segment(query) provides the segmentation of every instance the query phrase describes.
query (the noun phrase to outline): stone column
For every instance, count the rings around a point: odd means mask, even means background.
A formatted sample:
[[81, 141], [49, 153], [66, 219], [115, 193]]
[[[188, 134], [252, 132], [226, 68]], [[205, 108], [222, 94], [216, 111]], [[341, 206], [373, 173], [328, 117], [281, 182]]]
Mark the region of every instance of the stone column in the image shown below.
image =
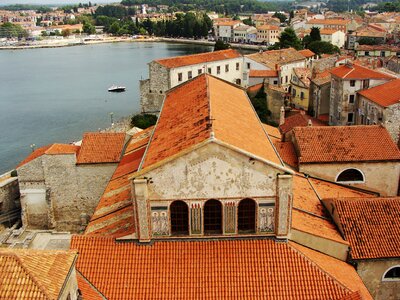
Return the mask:
[[132, 197], [133, 205], [135, 209], [135, 219], [137, 231], [137, 235], [140, 242], [150, 242], [151, 238], [150, 219], [150, 209], [148, 201], [148, 188], [146, 179], [137, 178], [133, 180], [132, 193]]
[[276, 224], [275, 229], [277, 238], [287, 239], [290, 232], [291, 219], [292, 211], [293, 198], [292, 193], [292, 175], [280, 174], [279, 173], [277, 183], [277, 190], [276, 213], [275, 217], [276, 219]]

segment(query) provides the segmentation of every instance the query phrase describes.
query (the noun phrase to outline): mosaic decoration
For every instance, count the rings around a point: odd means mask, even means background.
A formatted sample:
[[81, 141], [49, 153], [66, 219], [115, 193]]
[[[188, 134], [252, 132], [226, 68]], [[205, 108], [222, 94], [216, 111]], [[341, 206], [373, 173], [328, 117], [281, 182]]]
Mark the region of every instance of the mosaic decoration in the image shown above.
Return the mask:
[[225, 232], [226, 233], [234, 234], [236, 230], [236, 207], [234, 202], [227, 202], [226, 204], [225, 202], [224, 208]]
[[260, 204], [259, 211], [259, 231], [262, 232], [269, 233], [273, 233], [275, 228], [275, 209], [273, 204]]
[[201, 210], [202, 212], [201, 204], [199, 203], [193, 203], [192, 202], [190, 211], [191, 229], [191, 233], [194, 234], [201, 234], [202, 230], [202, 217]]
[[169, 235], [168, 213], [167, 211], [162, 211], [154, 210], [156, 211], [152, 211], [151, 216], [152, 214], [152, 227], [153, 235], [163, 236], [165, 235]]

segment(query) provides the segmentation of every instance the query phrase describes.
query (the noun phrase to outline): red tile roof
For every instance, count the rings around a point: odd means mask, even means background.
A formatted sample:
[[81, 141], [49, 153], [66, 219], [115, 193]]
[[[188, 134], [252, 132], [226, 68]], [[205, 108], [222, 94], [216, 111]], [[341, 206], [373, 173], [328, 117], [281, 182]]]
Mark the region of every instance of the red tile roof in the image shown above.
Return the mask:
[[153, 128], [135, 134], [128, 143], [126, 150], [103, 194], [87, 227], [84, 234], [93, 235], [104, 235], [116, 237], [122, 237], [134, 233], [135, 229], [135, 224], [133, 216], [133, 208], [131, 196], [131, 189], [130, 182], [128, 178], [133, 172], [137, 171], [141, 160], [143, 156]]
[[390, 76], [389, 75], [372, 70], [357, 64], [352, 64], [351, 66], [349, 65], [344, 65], [334, 68], [331, 70], [331, 74], [337, 77], [348, 80], [359, 79], [394, 79], [394, 77]]
[[93, 132], [89, 133], [85, 133], [83, 137], [82, 143], [77, 160], [78, 164], [105, 163], [115, 163], [119, 162], [122, 151], [124, 145], [125, 137], [125, 133], [106, 133]]
[[237, 58], [241, 57], [240, 53], [232, 49], [227, 49], [229, 50], [224, 50], [212, 52], [197, 54], [181, 56], [156, 60], [154, 61], [168, 68], [176, 68], [191, 65], [202, 64], [217, 61]]
[[293, 68], [293, 71], [297, 77], [299, 81], [303, 83], [304, 86], [308, 88], [310, 84], [311, 70], [308, 68]]
[[[321, 268], [308, 256], [286, 243], [278, 243], [272, 240], [188, 241], [162, 241], [149, 245], [141, 245], [131, 242], [116, 242], [111, 238], [74, 236], [71, 242], [71, 248], [79, 251], [77, 269], [110, 300], [116, 299], [245, 299], [340, 299], [354, 291], [333, 277], [328, 271]], [[355, 272], [347, 275], [350, 279], [355, 276]]]
[[80, 147], [78, 146], [73, 145], [69, 144], [49, 144], [51, 145], [44, 146], [39, 148], [34, 151], [27, 157], [21, 162], [20, 162], [16, 168], [18, 168], [41, 156], [45, 154], [49, 155], [68, 154], [77, 154], [79, 151]]
[[346, 25], [350, 23], [351, 21], [347, 19], [312, 19], [307, 21], [308, 24], [315, 24], [332, 25]]
[[302, 55], [307, 58], [315, 56], [315, 53], [312, 51], [308, 49], [303, 49], [305, 50], [299, 50], [298, 52]]
[[331, 35], [339, 30], [335, 29], [323, 28], [321, 29], [320, 30], [320, 34], [323, 35]]
[[364, 90], [357, 92], [362, 96], [374, 102], [383, 107], [387, 107], [394, 104], [398, 104], [400, 101], [400, 79], [396, 79], [386, 83]]
[[286, 49], [274, 50], [255, 53], [247, 55], [245, 56], [257, 62], [265, 65], [274, 70], [277, 69], [277, 65], [283, 65], [288, 64], [299, 61], [305, 61], [306, 58], [298, 51], [293, 48], [288, 48]]
[[77, 273], [77, 278], [78, 286], [84, 300], [101, 300], [106, 299], [99, 291], [78, 272]]
[[70, 270], [73, 266], [75, 261], [76, 255], [76, 251], [62, 251], [10, 249], [0, 248], [0, 299], [58, 299], [61, 292], [68, 277]]
[[328, 125], [324, 122], [310, 116], [302, 113], [303, 112], [300, 112], [286, 118], [284, 124], [280, 125], [279, 129], [283, 135], [290, 131], [295, 127], [308, 127], [309, 121], [310, 119], [312, 123], [312, 126], [326, 126]]
[[299, 163], [324, 163], [362, 161], [396, 161], [400, 160], [400, 152], [398, 148], [392, 140], [388, 132], [384, 127], [377, 125], [370, 125], [366, 126], [352, 126], [306, 127], [298, 127], [293, 129], [293, 134], [298, 153]]
[[288, 165], [295, 168], [298, 166], [298, 161], [294, 146], [292, 142], [284, 142], [278, 141], [274, 143], [274, 145], [279, 153], [279, 154], [284, 162]]
[[332, 200], [338, 217], [339, 228], [342, 228], [345, 239], [350, 242], [351, 249], [350, 254], [352, 259], [370, 259], [381, 258], [400, 257], [400, 197], [392, 198], [340, 198]]
[[278, 77], [278, 72], [275, 70], [250, 70], [249, 75], [249, 77], [265, 78], [270, 77]]
[[189, 148], [214, 137], [218, 140], [237, 148], [251, 153], [261, 158], [268, 160], [277, 164], [281, 164], [278, 155], [275, 151], [244, 90], [234, 85], [212, 76], [204, 74], [171, 90], [167, 95], [157, 124], [142, 163], [141, 170], [167, 158], [171, 158]]

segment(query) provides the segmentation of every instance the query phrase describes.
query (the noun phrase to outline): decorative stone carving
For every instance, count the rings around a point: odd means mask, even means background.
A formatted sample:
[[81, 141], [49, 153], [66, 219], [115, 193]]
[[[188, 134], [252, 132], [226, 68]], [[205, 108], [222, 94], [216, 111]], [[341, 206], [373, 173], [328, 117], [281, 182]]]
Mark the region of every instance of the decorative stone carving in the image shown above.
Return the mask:
[[168, 213], [167, 211], [152, 211], [151, 216], [152, 214], [152, 229], [153, 235], [158, 236], [162, 236], [169, 235]]
[[226, 202], [224, 206], [224, 210], [225, 229], [225, 233], [228, 234], [234, 234], [236, 231], [236, 207], [235, 202]]
[[193, 203], [192, 202], [190, 211], [191, 227], [191, 234], [201, 234], [202, 230], [202, 217], [201, 210], [202, 212], [201, 204], [199, 203]]
[[265, 233], [274, 233], [275, 227], [275, 209], [273, 204], [261, 204], [259, 208], [258, 216], [259, 222], [259, 231]]

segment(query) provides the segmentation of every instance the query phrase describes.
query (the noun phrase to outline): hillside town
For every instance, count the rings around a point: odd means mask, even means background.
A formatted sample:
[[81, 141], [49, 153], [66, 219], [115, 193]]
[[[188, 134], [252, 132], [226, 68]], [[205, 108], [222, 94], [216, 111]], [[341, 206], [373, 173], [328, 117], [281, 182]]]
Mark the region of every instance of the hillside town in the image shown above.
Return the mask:
[[[148, 71], [139, 82], [141, 116], [157, 116], [155, 124], [143, 129], [133, 126], [100, 132], [85, 132], [80, 141], [72, 143], [60, 141], [37, 147], [11, 171], [0, 175], [0, 299], [269, 299], [400, 300], [400, 113], [400, 13], [365, 10], [363, 16], [352, 12], [332, 12], [321, 2], [303, 2], [291, 10], [229, 16], [214, 12], [194, 12], [198, 17], [193, 36], [181, 35], [157, 24], [170, 24], [188, 19], [166, 5], [106, 5], [125, 8], [127, 15], [111, 24], [98, 25], [96, 11], [106, 11], [103, 5], [89, 4], [44, 12], [0, 10], [0, 24], [12, 24], [23, 29], [23, 34], [4, 37], [0, 42], [7, 46], [40, 43], [44, 41], [77, 39], [102, 40], [119, 36], [215, 44], [215, 51], [157, 59], [148, 62]], [[122, 32], [109, 30], [117, 24]], [[128, 22], [132, 31], [126, 34]]]

